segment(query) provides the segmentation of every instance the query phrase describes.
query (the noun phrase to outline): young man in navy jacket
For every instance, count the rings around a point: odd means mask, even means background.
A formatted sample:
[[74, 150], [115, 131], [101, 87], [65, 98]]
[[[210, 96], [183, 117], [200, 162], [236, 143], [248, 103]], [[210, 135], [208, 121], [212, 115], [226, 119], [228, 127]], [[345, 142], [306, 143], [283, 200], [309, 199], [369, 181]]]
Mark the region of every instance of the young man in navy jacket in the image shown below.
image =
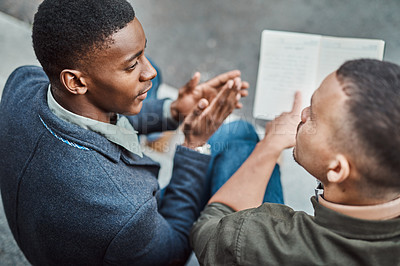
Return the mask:
[[[33, 29], [33, 47], [42, 67], [27, 66], [16, 69], [6, 83], [0, 106], [0, 161], [1, 193], [9, 225], [17, 243], [29, 261], [35, 265], [99, 265], [103, 264], [124, 265], [155, 265], [184, 264], [190, 254], [189, 231], [204, 205], [204, 196], [207, 185], [206, 171], [211, 157], [205, 153], [207, 141], [235, 107], [240, 107], [238, 100], [247, 94], [248, 83], [241, 81], [239, 71], [228, 72], [199, 85], [199, 73], [180, 90], [178, 100], [146, 99], [157, 73], [144, 54], [147, 40], [143, 29], [130, 4], [124, 0], [45, 0], [40, 6], [34, 20]], [[141, 152], [137, 134], [174, 129], [182, 122], [186, 141], [176, 149], [172, 178], [161, 198], [157, 179], [160, 166]]]

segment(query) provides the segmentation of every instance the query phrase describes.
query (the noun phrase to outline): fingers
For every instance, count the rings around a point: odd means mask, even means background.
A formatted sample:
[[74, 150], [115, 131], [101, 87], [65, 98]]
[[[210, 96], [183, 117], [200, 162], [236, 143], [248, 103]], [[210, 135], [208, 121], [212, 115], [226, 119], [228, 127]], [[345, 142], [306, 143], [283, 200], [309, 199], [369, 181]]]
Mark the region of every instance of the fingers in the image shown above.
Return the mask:
[[226, 94], [230, 94], [226, 98], [226, 100], [219, 100], [219, 104], [224, 105], [223, 107], [225, 108], [221, 108], [219, 113], [221, 117], [225, 119], [227, 115], [223, 115], [227, 113], [230, 114], [233, 110], [235, 108], [241, 109], [244, 106], [239, 102], [241, 98], [241, 97], [245, 97], [249, 94], [246, 90], [242, 90], [242, 84], [243, 84], [240, 77], [238, 77], [233, 80], [233, 86], [229, 86], [231, 85], [230, 83], [225, 86], [227, 87], [224, 87], [225, 91]]
[[246, 81], [242, 81], [242, 84], [241, 89], [248, 89], [249, 87], [249, 83]]
[[200, 99], [196, 106], [192, 111], [185, 119], [183, 123], [183, 129], [184, 133], [190, 131], [192, 128], [194, 121], [199, 118], [199, 117], [207, 107], [208, 107], [209, 103], [206, 99], [202, 98], [203, 99]]
[[291, 147], [295, 144], [298, 125], [300, 118], [299, 114], [301, 110], [301, 93], [296, 91], [295, 95], [293, 105], [291, 112], [285, 112], [283, 113], [272, 121], [266, 124], [266, 129], [265, 138], [266, 138], [275, 143], [278, 148], [282, 150]]
[[243, 97], [247, 97], [248, 95], [248, 91], [246, 90], [240, 90], [240, 92], [239, 92], [242, 98]]
[[229, 80], [220, 93], [216, 98], [216, 99], [213, 103], [219, 106], [216, 106], [214, 113], [214, 119], [216, 119], [216, 121], [223, 121], [233, 110], [236, 106], [238, 102], [238, 99], [240, 99], [240, 94], [238, 93], [240, 89], [241, 83], [241, 79], [238, 77], [233, 80]]
[[234, 80], [234, 85], [237, 90], [240, 90], [242, 85], [242, 82], [240, 77], [236, 77]]
[[301, 93], [300, 91], [296, 91], [293, 104], [292, 110], [291, 112], [295, 114], [299, 114], [301, 112], [302, 106], [302, 100]]
[[198, 84], [200, 80], [201, 76], [200, 72], [195, 72], [191, 80], [190, 81], [190, 85], [187, 87], [191, 89], [189, 90], [193, 90]]
[[239, 89], [239, 93], [237, 94], [236, 99], [237, 102], [235, 108], [240, 109], [243, 107], [243, 104], [239, 102], [242, 97], [246, 97], [248, 96], [248, 92], [247, 88], [249, 87], [249, 83], [245, 81], [240, 81], [240, 84], [237, 85]]
[[242, 97], [247, 97], [248, 95], [248, 90], [247, 90], [249, 87], [249, 83], [245, 81], [243, 81], [241, 82], [240, 95]]
[[195, 72], [191, 79], [189, 80], [183, 88], [185, 88], [185, 91], [188, 92], [192, 91], [198, 84], [200, 80], [201, 75], [200, 72]]
[[[221, 114], [228, 111], [229, 108], [233, 106], [235, 108], [242, 108], [243, 104], [239, 104], [239, 100], [243, 97], [247, 97], [248, 93], [247, 89], [242, 88], [248, 86], [247, 82], [242, 81], [240, 77], [235, 78], [227, 81], [221, 89], [218, 95], [223, 94], [223, 90], [225, 94], [226, 95], [221, 97], [217, 100], [219, 105], [224, 105], [224, 108], [219, 109], [219, 114]], [[232, 93], [231, 100], [227, 95], [230, 93]], [[233, 87], [235, 91], [230, 91]], [[219, 97], [216, 94], [212, 99], [215, 97]], [[243, 87], [243, 83], [245, 83], [245, 84]], [[226, 104], [226, 103], [230, 103], [231, 104]]]
[[204, 98], [200, 99], [196, 107], [193, 111], [193, 120], [196, 117], [201, 115], [201, 114], [204, 110], [209, 104], [208, 100]]
[[229, 93], [233, 91], [234, 84], [234, 80], [229, 80], [213, 100], [210, 105], [209, 110], [210, 115], [214, 121], [215, 120], [216, 120], [220, 113], [224, 111], [227, 107], [227, 103], [226, 103], [228, 99]]
[[[222, 74], [208, 81], [197, 86], [202, 93], [202, 97], [207, 98], [210, 102], [215, 98], [218, 93], [218, 92], [222, 90], [229, 80], [235, 80], [236, 78], [240, 78], [241, 74], [239, 70], [234, 70]], [[235, 81], [241, 83], [240, 86], [240, 96], [237, 97], [239, 101], [241, 97], [245, 97], [248, 96], [248, 91], [246, 90], [250, 87], [248, 82], [239, 80], [240, 81]], [[239, 104], [238, 107], [240, 108]]]
[[[240, 92], [242, 86], [242, 82], [240, 78], [238, 77], [239, 78], [235, 78], [234, 81], [234, 85], [237, 91]], [[236, 99], [237, 103], [239, 101], [241, 97], [241, 93], [237, 93], [236, 95]]]
[[185, 140], [184, 145], [190, 147], [194, 147], [199, 144], [204, 144], [209, 138], [220, 126], [226, 118], [233, 110], [236, 106], [240, 97], [241, 97], [239, 92], [242, 84], [240, 77], [236, 77], [235, 79], [228, 80], [214, 99], [210, 103], [203, 97], [192, 111], [190, 115], [187, 116], [183, 123], [182, 129], [185, 135]]
[[239, 101], [241, 99], [241, 95], [239, 92], [236, 96], [236, 101]]
[[222, 86], [227, 82], [230, 80], [240, 76], [241, 74], [242, 73], [238, 70], [233, 70], [219, 75], [211, 79], [207, 82], [210, 86], [214, 87], [218, 87]]

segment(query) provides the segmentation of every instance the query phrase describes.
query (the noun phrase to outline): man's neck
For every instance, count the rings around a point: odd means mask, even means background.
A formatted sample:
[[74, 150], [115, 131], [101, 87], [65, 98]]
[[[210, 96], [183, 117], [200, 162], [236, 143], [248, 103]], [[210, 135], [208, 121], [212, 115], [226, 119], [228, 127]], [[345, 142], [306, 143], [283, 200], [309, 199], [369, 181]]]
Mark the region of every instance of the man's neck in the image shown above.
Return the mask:
[[52, 88], [51, 90], [53, 97], [57, 103], [67, 110], [78, 115], [86, 117], [95, 120], [106, 123], [111, 123], [113, 118], [117, 115], [114, 113], [106, 113], [93, 106], [93, 104], [89, 103], [84, 95], [78, 95], [68, 94]]
[[400, 197], [400, 193], [391, 191], [384, 193], [382, 192], [378, 193], [370, 191], [361, 191], [359, 185], [350, 186], [346, 185], [324, 184], [324, 199], [330, 202], [344, 205], [361, 206], [367, 206], [381, 204], [388, 202]]

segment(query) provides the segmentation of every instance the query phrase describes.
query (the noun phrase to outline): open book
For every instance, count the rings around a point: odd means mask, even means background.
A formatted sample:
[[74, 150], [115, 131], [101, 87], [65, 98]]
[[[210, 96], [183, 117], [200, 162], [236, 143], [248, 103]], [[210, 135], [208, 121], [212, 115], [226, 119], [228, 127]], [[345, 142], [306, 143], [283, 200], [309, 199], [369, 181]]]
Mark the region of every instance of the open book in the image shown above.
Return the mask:
[[336, 69], [347, 60], [363, 58], [372, 58], [382, 60], [384, 51], [384, 41], [380, 40], [348, 38], [333, 37], [311, 34], [296, 33], [280, 31], [264, 30], [262, 34], [259, 66], [253, 114], [254, 118], [271, 120], [282, 113], [291, 110], [295, 92], [298, 90], [302, 92], [303, 99], [302, 103], [304, 107], [308, 106], [313, 93], [319, 86], [325, 77]]

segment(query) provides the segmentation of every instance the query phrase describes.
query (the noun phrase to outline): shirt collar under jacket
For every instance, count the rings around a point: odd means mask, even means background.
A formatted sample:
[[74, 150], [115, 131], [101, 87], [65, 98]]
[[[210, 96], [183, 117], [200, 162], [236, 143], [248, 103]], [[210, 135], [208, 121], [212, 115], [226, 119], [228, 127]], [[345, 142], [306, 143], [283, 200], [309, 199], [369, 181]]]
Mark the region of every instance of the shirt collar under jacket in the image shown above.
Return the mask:
[[323, 206], [330, 209], [340, 213], [352, 217], [360, 219], [371, 220], [387, 220], [399, 217], [400, 215], [400, 198], [387, 202], [381, 204], [373, 205], [362, 206], [344, 205], [331, 202], [324, 199], [320, 194], [317, 201]]
[[51, 85], [49, 85], [47, 95], [48, 106], [53, 113], [61, 119], [65, 121], [79, 126], [85, 129], [90, 130], [99, 134], [103, 136], [112, 142], [141, 157], [143, 157], [142, 151], [139, 143], [137, 131], [133, 127], [125, 116], [118, 115], [116, 125], [102, 122], [82, 116], [73, 113], [67, 110], [57, 103], [53, 96], [51, 92]]
[[315, 197], [318, 202], [323, 206], [330, 209], [342, 214], [352, 217], [360, 219], [373, 220], [387, 220], [395, 218], [400, 217], [400, 197], [396, 199], [389, 202], [384, 203], [375, 205], [362, 206], [344, 205], [335, 203], [325, 200], [323, 196], [324, 190], [323, 186], [321, 182], [317, 180], [317, 186], [315, 190]]

